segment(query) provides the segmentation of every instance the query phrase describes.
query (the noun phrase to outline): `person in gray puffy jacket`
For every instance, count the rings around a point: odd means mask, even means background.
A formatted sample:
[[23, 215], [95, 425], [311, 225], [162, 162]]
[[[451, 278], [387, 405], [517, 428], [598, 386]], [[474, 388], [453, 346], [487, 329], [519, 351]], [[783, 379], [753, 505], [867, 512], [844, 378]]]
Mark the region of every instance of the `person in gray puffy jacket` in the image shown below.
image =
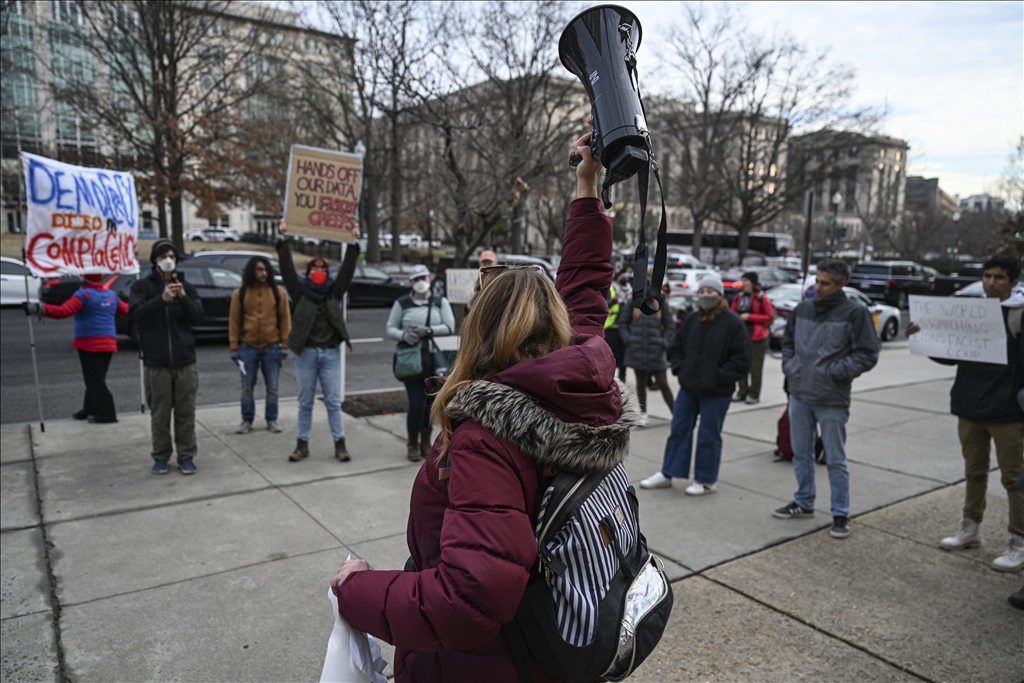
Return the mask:
[[850, 275], [850, 266], [841, 260], [828, 258], [817, 264], [814, 300], [800, 302], [789, 317], [783, 341], [783, 369], [789, 388], [789, 410], [791, 441], [798, 488], [792, 503], [775, 511], [773, 516], [783, 519], [806, 518], [814, 515], [815, 493], [815, 471], [814, 446], [818, 424], [821, 429], [830, 482], [833, 523], [830, 534], [835, 539], [849, 536], [849, 476], [845, 452], [846, 425], [849, 415], [852, 381], [877, 363], [879, 351], [878, 336], [869, 312], [865, 307], [847, 298], [842, 290]]
[[668, 383], [666, 352], [672, 341], [675, 331], [674, 319], [672, 315], [663, 316], [666, 306], [662, 300], [658, 313], [650, 316], [642, 315], [640, 310], [635, 308], [626, 308], [626, 316], [632, 310], [631, 320], [628, 325], [624, 358], [625, 367], [632, 368], [636, 376], [636, 389], [641, 411], [641, 426], [647, 426], [647, 385], [648, 377], [653, 376], [662, 395], [671, 412], [675, 401]]

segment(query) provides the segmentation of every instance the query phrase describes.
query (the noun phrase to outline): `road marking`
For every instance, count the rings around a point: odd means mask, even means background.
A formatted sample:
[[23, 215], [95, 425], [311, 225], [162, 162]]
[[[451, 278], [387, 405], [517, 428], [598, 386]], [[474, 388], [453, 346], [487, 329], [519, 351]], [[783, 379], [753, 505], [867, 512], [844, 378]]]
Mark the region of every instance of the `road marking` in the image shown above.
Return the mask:
[[372, 343], [383, 342], [385, 338], [379, 337], [375, 338], [351, 339], [350, 344], [368, 343]]

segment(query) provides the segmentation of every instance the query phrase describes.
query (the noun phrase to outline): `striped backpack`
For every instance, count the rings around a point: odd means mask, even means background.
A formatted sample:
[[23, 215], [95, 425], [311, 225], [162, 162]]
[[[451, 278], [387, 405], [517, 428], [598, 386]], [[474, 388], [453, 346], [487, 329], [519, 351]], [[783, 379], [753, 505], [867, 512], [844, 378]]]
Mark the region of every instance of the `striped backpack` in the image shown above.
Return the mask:
[[630, 675], [657, 646], [667, 623], [673, 603], [672, 590], [658, 558], [649, 553], [638, 524], [638, 503], [634, 488], [629, 484], [624, 467], [620, 464], [610, 471], [585, 474], [558, 472], [544, 495], [536, 526], [539, 560], [513, 621], [504, 625], [522, 682], [533, 682], [526, 652], [548, 675], [570, 683], [589, 681], [620, 681]]

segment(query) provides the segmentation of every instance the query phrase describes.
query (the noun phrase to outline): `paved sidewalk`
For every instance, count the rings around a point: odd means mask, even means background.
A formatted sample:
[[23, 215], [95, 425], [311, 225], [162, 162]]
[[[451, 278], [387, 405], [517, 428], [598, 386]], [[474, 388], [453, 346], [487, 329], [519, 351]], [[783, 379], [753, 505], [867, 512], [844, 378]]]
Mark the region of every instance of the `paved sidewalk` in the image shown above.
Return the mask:
[[[92, 425], [69, 421], [1, 428], [2, 681], [298, 681], [317, 680], [332, 622], [326, 595], [327, 582], [349, 552], [383, 569], [404, 566], [409, 491], [417, 468], [404, 459], [404, 414], [344, 419], [353, 462], [337, 463], [321, 406], [317, 408], [309, 460], [295, 464], [285, 460], [294, 443], [296, 404], [282, 403], [283, 434], [234, 435], [238, 406], [200, 408], [198, 475], [150, 475], [148, 415], [123, 415], [117, 425]], [[762, 404], [732, 407], [725, 423], [725, 449], [718, 493], [697, 499], [683, 495], [682, 488], [640, 492], [642, 526], [654, 551], [664, 558], [674, 583], [676, 606], [662, 645], [631, 681], [1019, 681], [1024, 679], [1024, 614], [1005, 602], [1024, 577], [997, 573], [987, 566], [1006, 544], [1006, 495], [992, 473], [982, 548], [955, 554], [937, 549], [938, 539], [956, 529], [962, 504], [962, 469], [954, 419], [947, 414], [951, 369], [908, 355], [905, 343], [886, 344], [879, 367], [857, 382], [848, 433], [853, 515], [851, 538], [839, 542], [828, 537], [828, 476], [819, 467], [817, 515], [809, 521], [774, 520], [770, 511], [789, 501], [796, 486], [791, 467], [770, 457], [783, 398], [778, 361], [768, 358]], [[659, 396], [651, 395], [651, 426], [634, 432], [628, 470], [634, 482], [658, 469], [668, 429], [668, 412]]]

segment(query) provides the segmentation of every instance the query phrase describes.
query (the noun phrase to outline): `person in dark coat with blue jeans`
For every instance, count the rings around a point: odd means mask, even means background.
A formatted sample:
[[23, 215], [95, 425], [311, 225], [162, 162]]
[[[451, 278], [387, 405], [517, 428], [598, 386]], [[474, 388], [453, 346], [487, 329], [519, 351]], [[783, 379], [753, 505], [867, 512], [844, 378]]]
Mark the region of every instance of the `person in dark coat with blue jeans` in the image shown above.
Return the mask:
[[728, 307], [721, 278], [715, 273], [709, 273], [699, 283], [698, 296], [701, 309], [689, 314], [683, 321], [669, 350], [669, 362], [681, 385], [673, 411], [672, 429], [666, 446], [662, 470], [641, 481], [641, 488], [671, 488], [673, 478], [688, 478], [693, 447], [693, 433], [698, 415], [700, 419], [696, 450], [694, 481], [684, 491], [689, 495], [702, 495], [715, 492], [722, 450], [721, 431], [736, 383], [749, 372], [752, 353], [745, 323]]

